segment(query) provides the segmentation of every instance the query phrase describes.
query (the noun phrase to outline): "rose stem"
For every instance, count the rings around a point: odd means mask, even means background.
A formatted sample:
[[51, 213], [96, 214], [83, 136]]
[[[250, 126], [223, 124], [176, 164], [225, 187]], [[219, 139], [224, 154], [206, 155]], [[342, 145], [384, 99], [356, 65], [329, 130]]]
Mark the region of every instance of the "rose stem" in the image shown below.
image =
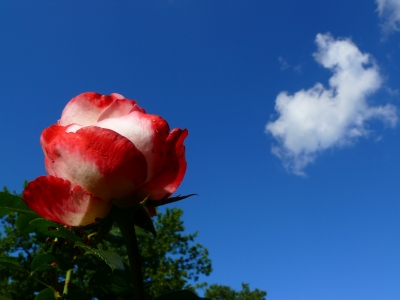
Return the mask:
[[70, 285], [71, 277], [73, 269], [69, 269], [66, 274], [65, 283], [63, 293], [63, 295], [68, 295], [68, 289]]
[[133, 300], [144, 300], [144, 295], [143, 278], [141, 264], [141, 260], [135, 230], [134, 221], [132, 217], [132, 213], [128, 209], [124, 208], [119, 208], [114, 206], [113, 211], [113, 216], [120, 229], [122, 235], [126, 246], [129, 262], [131, 271], [133, 287]]

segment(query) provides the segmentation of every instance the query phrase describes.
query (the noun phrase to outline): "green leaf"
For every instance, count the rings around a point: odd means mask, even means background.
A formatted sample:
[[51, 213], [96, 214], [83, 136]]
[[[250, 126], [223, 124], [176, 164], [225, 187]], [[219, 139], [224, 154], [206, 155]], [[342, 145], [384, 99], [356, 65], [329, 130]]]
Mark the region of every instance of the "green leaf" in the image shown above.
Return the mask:
[[55, 300], [60, 297], [58, 293], [49, 288], [47, 288], [43, 290], [36, 295], [35, 300]]
[[35, 272], [42, 272], [53, 271], [57, 269], [53, 266], [49, 264], [44, 264], [35, 269]]
[[0, 216], [2, 216], [13, 212], [17, 212], [23, 214], [34, 214], [36, 213], [32, 210], [25, 204], [20, 196], [14, 195], [7, 192], [0, 192]]
[[57, 254], [45, 253], [35, 256], [31, 264], [31, 268], [32, 272], [45, 271], [53, 269], [55, 269], [56, 266], [62, 270], [66, 271], [73, 268], [74, 267], [72, 263], [62, 256]]
[[197, 300], [202, 299], [194, 293], [188, 290], [183, 290], [181, 291], [177, 291], [165, 294], [158, 297], [154, 300]]
[[0, 256], [0, 265], [2, 265], [8, 268], [10, 268], [21, 271], [25, 271], [25, 272], [29, 273], [29, 271], [23, 268], [18, 262], [16, 258], [10, 257]]
[[12, 299], [7, 297], [3, 295], [0, 295], [0, 300], [12, 300]]
[[38, 219], [31, 221], [29, 224], [35, 228], [38, 232], [44, 235], [49, 237], [64, 238], [71, 241], [75, 243], [81, 241], [81, 238], [76, 235], [72, 232], [66, 229], [63, 225], [44, 219]]
[[112, 271], [117, 270], [124, 270], [124, 265], [122, 260], [118, 253], [111, 251], [102, 250], [94, 249], [89, 246], [86, 245], [81, 242], [78, 242], [74, 245], [85, 250], [87, 252], [84, 254], [92, 254], [98, 257], [104, 261], [111, 269]]
[[39, 215], [35, 214], [19, 214], [16, 221], [16, 227], [20, 234], [28, 233], [32, 232], [34, 230], [34, 226], [30, 226], [30, 222], [36, 219], [40, 219], [41, 218]]

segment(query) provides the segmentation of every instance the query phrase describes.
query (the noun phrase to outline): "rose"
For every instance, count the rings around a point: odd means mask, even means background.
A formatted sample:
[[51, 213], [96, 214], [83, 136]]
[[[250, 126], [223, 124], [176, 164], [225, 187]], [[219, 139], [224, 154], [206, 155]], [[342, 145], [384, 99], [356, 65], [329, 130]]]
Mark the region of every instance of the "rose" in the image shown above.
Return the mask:
[[23, 200], [32, 209], [45, 218], [70, 226], [86, 225], [95, 222], [95, 218], [105, 218], [109, 213], [112, 205], [123, 206], [134, 206], [145, 199], [158, 200], [168, 198], [178, 187], [183, 179], [186, 169], [185, 148], [183, 144], [188, 132], [177, 128], [170, 131], [168, 123], [159, 116], [148, 114], [133, 100], [129, 100], [118, 94], [105, 95], [89, 92], [74, 97], [63, 110], [61, 118], [56, 125], [51, 126], [43, 131], [40, 140], [45, 156], [45, 165], [48, 176], [39, 177], [29, 183], [23, 193]]

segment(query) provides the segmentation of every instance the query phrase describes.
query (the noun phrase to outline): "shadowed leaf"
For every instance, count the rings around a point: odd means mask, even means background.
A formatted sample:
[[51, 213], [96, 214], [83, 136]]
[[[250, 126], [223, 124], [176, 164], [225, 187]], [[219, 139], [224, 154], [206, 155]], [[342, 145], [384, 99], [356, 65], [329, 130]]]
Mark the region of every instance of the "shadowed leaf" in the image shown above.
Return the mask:
[[124, 271], [118, 271], [118, 270], [111, 274], [104, 269], [97, 272], [90, 278], [89, 285], [92, 288], [102, 292], [106, 294], [113, 295], [129, 295], [132, 291], [131, 279], [128, 265], [127, 264]]
[[[73, 283], [69, 284], [68, 295], [65, 299], [69, 300], [69, 299], [74, 300], [83, 300], [88, 299], [87, 295], [86, 294], [81, 287]], [[62, 287], [64, 283], [65, 282], [61, 282]], [[64, 299], [64, 298], [60, 298], [63, 299]], [[62, 296], [64, 297], [64, 295]]]
[[25, 269], [18, 263], [17, 258], [1, 256], [0, 259], [0, 265], [2, 265], [8, 268], [16, 269], [17, 270], [24, 271], [28, 273], [30, 272]]
[[92, 254], [98, 257], [104, 261], [112, 270], [124, 270], [124, 265], [122, 260], [118, 253], [111, 251], [100, 250], [91, 248], [91, 247], [86, 245], [81, 242], [78, 242], [74, 245], [85, 250], [87, 252], [84, 254]]
[[7, 192], [0, 192], [0, 216], [14, 212], [17, 212], [23, 214], [37, 214], [32, 210], [23, 202], [21, 197], [16, 195], [11, 194]]
[[33, 272], [38, 271], [43, 271], [57, 267], [61, 269], [62, 270], [66, 271], [73, 268], [73, 264], [64, 257], [60, 255], [48, 253], [43, 253], [34, 257], [34, 258], [31, 264], [31, 269]]
[[30, 226], [30, 222], [36, 219], [42, 219], [41, 217], [36, 214], [23, 214], [19, 215], [16, 221], [16, 227], [17, 229], [21, 234], [33, 232], [34, 231], [34, 227], [32, 226]]
[[59, 295], [56, 294], [52, 289], [48, 288], [39, 292], [37, 296], [36, 294], [35, 300], [55, 300], [57, 299]]
[[30, 226], [32, 226], [39, 232], [45, 236], [50, 237], [64, 238], [71, 241], [75, 243], [81, 241], [81, 238], [76, 235], [72, 232], [66, 229], [63, 225], [44, 219], [37, 219], [30, 222]]

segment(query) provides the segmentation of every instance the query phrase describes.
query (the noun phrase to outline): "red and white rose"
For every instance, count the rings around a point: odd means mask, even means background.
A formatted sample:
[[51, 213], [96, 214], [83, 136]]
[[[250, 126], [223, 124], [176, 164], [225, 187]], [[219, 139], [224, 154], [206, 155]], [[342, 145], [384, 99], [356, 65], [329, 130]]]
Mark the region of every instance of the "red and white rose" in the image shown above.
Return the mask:
[[48, 176], [42, 176], [29, 183], [23, 194], [23, 199], [29, 207], [45, 218], [70, 226], [86, 225], [95, 222], [95, 218], [103, 218], [107, 216], [113, 204], [120, 206], [134, 206], [147, 197], [153, 200], [159, 200], [167, 198], [177, 189], [183, 179], [186, 170], [185, 147], [183, 143], [189, 131], [176, 128], [171, 131], [167, 122], [159, 116], [148, 114], [133, 100], [129, 100], [118, 94], [105, 95], [89, 92], [77, 96], [67, 104], [58, 123], [45, 129], [42, 134], [40, 140], [45, 156], [45, 165]]

